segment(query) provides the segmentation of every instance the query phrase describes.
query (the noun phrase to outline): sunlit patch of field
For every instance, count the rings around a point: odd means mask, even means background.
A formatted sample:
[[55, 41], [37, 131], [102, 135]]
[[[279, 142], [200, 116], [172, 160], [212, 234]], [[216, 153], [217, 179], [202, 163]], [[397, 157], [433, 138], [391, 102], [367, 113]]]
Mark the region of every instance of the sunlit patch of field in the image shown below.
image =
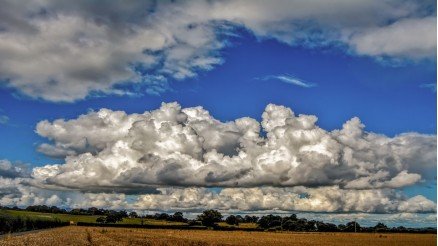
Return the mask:
[[18, 236], [6, 236], [0, 240], [0, 245], [110, 245], [224, 245], [414, 245], [418, 246], [425, 245], [436, 245], [436, 234], [392, 234], [370, 233], [302, 233], [280, 232], [254, 232], [232, 231], [190, 230], [170, 230], [148, 229], [106, 228], [69, 226]]
[[229, 227], [234, 228], [232, 227], [243, 228], [257, 228], [257, 224], [255, 223], [241, 223], [237, 226], [231, 225], [226, 224], [228, 223], [223, 222], [219, 222], [218, 225], [222, 227]]

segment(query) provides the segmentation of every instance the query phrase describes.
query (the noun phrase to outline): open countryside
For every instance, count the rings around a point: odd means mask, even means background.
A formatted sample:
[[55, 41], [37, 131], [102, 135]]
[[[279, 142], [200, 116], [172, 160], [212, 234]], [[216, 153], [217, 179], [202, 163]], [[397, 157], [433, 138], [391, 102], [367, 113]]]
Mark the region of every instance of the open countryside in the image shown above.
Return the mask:
[[136, 229], [116, 228], [104, 228], [72, 226], [68, 226], [14, 237], [5, 237], [0, 241], [0, 245], [10, 246], [15, 245], [112, 245], [224, 245], [338, 245], [415, 245], [419, 246], [426, 245], [436, 245], [436, 234], [401, 234], [395, 233], [391, 234], [381, 233], [304, 233], [282, 232], [243, 232], [239, 231], [185, 230]]
[[437, 0], [28, 0], [0, 0], [0, 246], [14, 246], [249, 245], [268, 246], [297, 245], [422, 246], [437, 245], [437, 118]]
[[[362, 227], [355, 222], [350, 222], [344, 225], [338, 225], [299, 218], [295, 214], [283, 217], [272, 215], [268, 215], [260, 217], [246, 215], [245, 217], [232, 215], [225, 217], [215, 210], [206, 210], [195, 219], [190, 220], [183, 217], [183, 213], [177, 212], [173, 214], [159, 213], [152, 215], [140, 216], [133, 212], [107, 210], [92, 208], [67, 211], [55, 207], [39, 206], [32, 206], [26, 209], [39, 211], [29, 211], [21, 209], [0, 209], [0, 229], [3, 233], [0, 240], [0, 245], [340, 245], [413, 245], [435, 245], [436, 237], [436, 232], [434, 228], [415, 229], [400, 227], [389, 228], [381, 222], [373, 227]], [[55, 210], [59, 213], [49, 213]], [[38, 231], [29, 230], [45, 229]]]

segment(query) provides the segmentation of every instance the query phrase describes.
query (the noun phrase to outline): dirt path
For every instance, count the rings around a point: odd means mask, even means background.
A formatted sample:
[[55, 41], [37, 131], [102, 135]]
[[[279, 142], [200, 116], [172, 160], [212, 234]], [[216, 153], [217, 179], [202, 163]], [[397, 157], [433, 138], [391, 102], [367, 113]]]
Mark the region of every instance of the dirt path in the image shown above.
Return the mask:
[[0, 240], [1, 240], [8, 237], [13, 237], [25, 235], [29, 234], [42, 232], [51, 230], [56, 228], [48, 228], [46, 229], [42, 229], [34, 230], [19, 232], [3, 234], [0, 234]]

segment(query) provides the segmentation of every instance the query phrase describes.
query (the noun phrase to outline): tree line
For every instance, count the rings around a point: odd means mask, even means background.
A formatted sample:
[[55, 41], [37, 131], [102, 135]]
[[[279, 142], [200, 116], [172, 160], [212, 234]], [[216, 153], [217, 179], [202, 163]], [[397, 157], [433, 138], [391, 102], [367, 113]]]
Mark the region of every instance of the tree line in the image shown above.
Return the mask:
[[[329, 223], [315, 220], [308, 220], [305, 218], [298, 218], [296, 214], [291, 214], [290, 216], [268, 215], [260, 217], [247, 215], [243, 216], [239, 215], [231, 215], [224, 217], [218, 210], [205, 210], [193, 220], [185, 219], [182, 212], [176, 212], [172, 215], [165, 213], [159, 213], [152, 215], [138, 216], [134, 211], [136, 218], [143, 218], [159, 220], [184, 222], [191, 226], [203, 226], [215, 229], [225, 229], [217, 224], [222, 221], [231, 226], [238, 226], [242, 223], [255, 223], [259, 229], [270, 231], [288, 231], [311, 232], [395, 232], [399, 233], [416, 232], [436, 232], [436, 228], [407, 228], [402, 226], [396, 227], [389, 227], [383, 223], [379, 222], [374, 226], [368, 227], [362, 226], [355, 221], [351, 221], [345, 224], [341, 224], [337, 225], [333, 223]], [[105, 223], [104, 219], [99, 223]]]
[[[224, 222], [230, 226], [237, 227], [242, 223], [255, 223], [258, 229], [273, 231], [288, 231], [311, 232], [436, 232], [436, 228], [407, 228], [402, 226], [396, 227], [389, 227], [383, 223], [379, 222], [374, 226], [368, 227], [362, 226], [354, 220], [344, 224], [335, 225], [337, 224], [314, 220], [309, 220], [305, 218], [298, 218], [296, 214], [292, 214], [288, 216], [282, 216], [269, 214], [260, 217], [248, 215], [243, 216], [239, 215], [230, 215], [225, 217], [217, 210], [205, 210], [194, 219], [191, 220], [184, 217], [182, 212], [178, 211], [172, 214], [164, 213], [158, 213], [151, 215], [139, 215], [134, 211], [128, 212], [124, 210], [117, 211], [113, 210], [101, 209], [94, 207], [86, 209], [75, 209], [69, 210], [61, 209], [55, 206], [37, 205], [33, 205], [23, 209], [16, 207], [11, 208], [5, 207], [0, 207], [4, 209], [51, 213], [59, 213], [77, 215], [100, 215], [95, 222], [99, 224], [114, 224], [123, 221], [124, 218], [139, 218], [142, 226], [147, 218], [148, 219], [185, 223], [189, 226], [203, 226], [216, 229], [221, 229], [218, 222]], [[21, 222], [11, 222], [7, 225], [18, 224], [27, 219], [21, 219]], [[34, 227], [31, 222], [25, 222], [26, 227]], [[58, 220], [54, 224], [60, 224]], [[33, 226], [27, 226], [28, 224]]]
[[230, 215], [224, 219], [221, 213], [216, 210], [206, 210], [200, 215], [198, 215], [197, 220], [201, 222], [203, 226], [212, 227], [218, 227], [218, 222], [225, 222], [229, 225], [237, 226], [241, 223], [256, 223], [258, 228], [270, 231], [288, 231], [311, 232], [400, 232], [436, 232], [436, 228], [407, 228], [402, 226], [396, 227], [389, 227], [383, 223], [379, 222], [375, 226], [367, 227], [359, 225], [356, 221], [351, 221], [345, 224], [341, 224], [337, 225], [332, 223], [327, 223], [322, 221], [312, 220], [308, 220], [304, 218], [298, 218], [296, 214], [293, 214], [289, 216], [282, 216], [269, 214], [261, 217], [247, 215], [243, 217], [239, 215]]

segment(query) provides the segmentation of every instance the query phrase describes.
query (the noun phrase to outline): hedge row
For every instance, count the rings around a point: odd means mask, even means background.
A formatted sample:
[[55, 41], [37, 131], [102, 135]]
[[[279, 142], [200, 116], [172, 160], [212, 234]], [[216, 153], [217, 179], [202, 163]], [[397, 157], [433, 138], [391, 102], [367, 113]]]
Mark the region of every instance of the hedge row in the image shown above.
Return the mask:
[[4, 215], [0, 215], [0, 234], [10, 233], [15, 232], [19, 232], [32, 230], [41, 229], [51, 228], [69, 225], [69, 222], [63, 222], [58, 219], [34, 219], [26, 217], [20, 217]]

